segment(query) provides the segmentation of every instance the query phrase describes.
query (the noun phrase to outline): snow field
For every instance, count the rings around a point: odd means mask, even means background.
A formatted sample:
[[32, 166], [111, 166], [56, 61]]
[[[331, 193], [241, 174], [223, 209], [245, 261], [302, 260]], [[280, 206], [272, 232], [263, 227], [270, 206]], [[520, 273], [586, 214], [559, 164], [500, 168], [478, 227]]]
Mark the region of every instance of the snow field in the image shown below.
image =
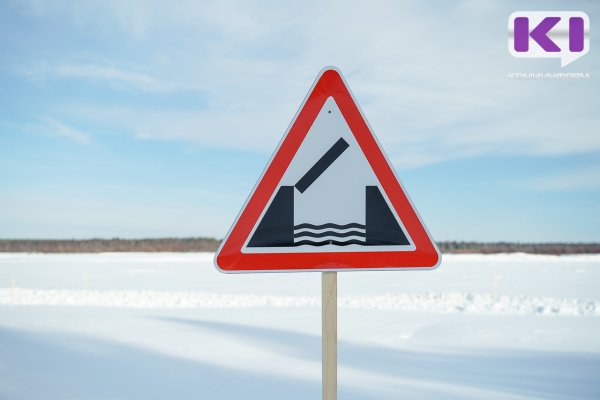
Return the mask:
[[[320, 398], [320, 278], [319, 273], [223, 275], [212, 267], [212, 254], [0, 254], [0, 399], [132, 399], [205, 399], [299, 399]], [[562, 257], [515, 255], [447, 255], [437, 271], [338, 273], [339, 309], [339, 399], [600, 399], [600, 317], [600, 255]]]

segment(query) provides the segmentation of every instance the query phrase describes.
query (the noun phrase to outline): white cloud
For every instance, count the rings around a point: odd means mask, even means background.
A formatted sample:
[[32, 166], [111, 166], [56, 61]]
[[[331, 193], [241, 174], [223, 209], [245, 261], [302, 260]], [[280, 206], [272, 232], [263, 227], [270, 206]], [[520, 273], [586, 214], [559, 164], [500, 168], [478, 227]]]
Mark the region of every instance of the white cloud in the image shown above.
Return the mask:
[[65, 64], [57, 66], [53, 72], [59, 77], [65, 77], [86, 79], [103, 81], [115, 86], [119, 86], [123, 85], [132, 87], [144, 91], [167, 91], [169, 88], [164, 84], [147, 74], [129, 71], [108, 66], [88, 64], [76, 65]]
[[66, 138], [79, 143], [86, 144], [91, 142], [91, 137], [87, 134], [60, 121], [49, 117], [44, 117], [40, 119], [40, 123], [30, 125], [29, 130], [33, 132]]
[[75, 61], [71, 63], [57, 62], [53, 65], [49, 62], [43, 62], [31, 65], [20, 65], [13, 68], [14, 72], [32, 81], [40, 83], [45, 83], [49, 80], [64, 79], [76, 79], [94, 83], [107, 85], [114, 89], [137, 90], [144, 92], [153, 92], [166, 93], [179, 90], [173, 79], [168, 82], [157, 78], [147, 73], [124, 68], [117, 67], [93, 60], [87, 61]]
[[[325, 2], [179, 2], [95, 1], [81, 2], [36, 0], [29, 3], [29, 11], [40, 18], [57, 18], [106, 42], [120, 51], [103, 50], [98, 59], [112, 60], [107, 63], [54, 63], [53, 73], [63, 77], [95, 80], [113, 86], [153, 92], [185, 90], [200, 91], [207, 100], [202, 109], [148, 109], [136, 104], [116, 107], [94, 104], [81, 105], [63, 104], [65, 114], [83, 111], [87, 117], [144, 139], [179, 140], [203, 145], [239, 148], [270, 152], [287, 126], [316, 73], [322, 66], [332, 64], [341, 67], [374, 129], [391, 158], [401, 167], [413, 167], [447, 160], [488, 154], [567, 155], [600, 151], [598, 85], [597, 81], [509, 81], [506, 74], [528, 68], [553, 69], [554, 64], [512, 59], [506, 50], [506, 20], [520, 3], [485, 3], [466, 1], [434, 7], [426, 4], [383, 1], [372, 3]], [[597, 58], [593, 53], [573, 64], [588, 69]], [[145, 66], [121, 68], [115, 66]]]
[[527, 187], [538, 191], [562, 191], [585, 190], [600, 191], [600, 166], [593, 166], [586, 168], [582, 168], [565, 171], [561, 173], [531, 181], [526, 184]]
[[177, 111], [161, 110], [150, 112], [139, 108], [117, 107], [90, 107], [73, 105], [61, 111], [67, 116], [82, 118], [88, 122], [101, 127], [106, 131], [127, 129], [136, 138], [140, 140], [150, 140], [183, 141], [193, 145], [226, 148], [256, 152], [268, 152], [273, 150], [279, 139], [279, 134], [284, 131], [287, 123], [282, 115], [293, 113], [291, 109], [280, 113], [279, 118], [270, 119], [258, 114], [254, 114], [243, 111], [234, 112], [220, 111]]

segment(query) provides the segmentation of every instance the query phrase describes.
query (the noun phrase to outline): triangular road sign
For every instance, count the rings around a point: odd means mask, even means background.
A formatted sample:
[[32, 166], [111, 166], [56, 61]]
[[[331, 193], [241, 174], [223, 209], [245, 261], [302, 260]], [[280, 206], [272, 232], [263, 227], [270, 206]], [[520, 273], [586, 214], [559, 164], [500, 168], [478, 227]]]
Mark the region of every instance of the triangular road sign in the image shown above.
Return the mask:
[[432, 269], [439, 265], [441, 256], [370, 128], [339, 71], [334, 68], [325, 68], [319, 75], [243, 208], [215, 256], [215, 266], [223, 272], [292, 271], [336, 271], [352, 269], [372, 270], [387, 269]]

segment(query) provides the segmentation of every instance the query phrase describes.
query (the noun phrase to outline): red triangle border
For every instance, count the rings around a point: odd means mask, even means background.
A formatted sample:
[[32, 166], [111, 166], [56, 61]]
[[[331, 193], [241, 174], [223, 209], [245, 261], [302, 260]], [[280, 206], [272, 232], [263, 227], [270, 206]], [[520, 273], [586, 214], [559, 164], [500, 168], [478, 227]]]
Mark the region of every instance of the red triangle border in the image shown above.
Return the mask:
[[[258, 182], [228, 234], [215, 255], [214, 263], [221, 272], [272, 272], [410, 269], [435, 269], [441, 262], [441, 255], [395, 174], [346, 84], [339, 70], [331, 66], [322, 70], [283, 138]], [[329, 97], [333, 97], [386, 194], [413, 241], [416, 249], [409, 251], [388, 251], [281, 253], [245, 253], [241, 251], [245, 242], [270, 199], [325, 102]]]

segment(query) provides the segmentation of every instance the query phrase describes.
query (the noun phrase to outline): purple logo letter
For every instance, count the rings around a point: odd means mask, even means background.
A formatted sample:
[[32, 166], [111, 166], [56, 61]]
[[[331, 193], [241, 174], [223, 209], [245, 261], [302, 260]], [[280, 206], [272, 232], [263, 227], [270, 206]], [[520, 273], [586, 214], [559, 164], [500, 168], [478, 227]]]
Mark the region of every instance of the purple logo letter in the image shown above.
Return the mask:
[[561, 49], [547, 36], [548, 32], [560, 21], [560, 17], [546, 17], [529, 33], [529, 19], [526, 17], [519, 17], [514, 19], [514, 36], [515, 50], [519, 52], [527, 52], [529, 49], [529, 37], [536, 41], [546, 52], [560, 52]]

